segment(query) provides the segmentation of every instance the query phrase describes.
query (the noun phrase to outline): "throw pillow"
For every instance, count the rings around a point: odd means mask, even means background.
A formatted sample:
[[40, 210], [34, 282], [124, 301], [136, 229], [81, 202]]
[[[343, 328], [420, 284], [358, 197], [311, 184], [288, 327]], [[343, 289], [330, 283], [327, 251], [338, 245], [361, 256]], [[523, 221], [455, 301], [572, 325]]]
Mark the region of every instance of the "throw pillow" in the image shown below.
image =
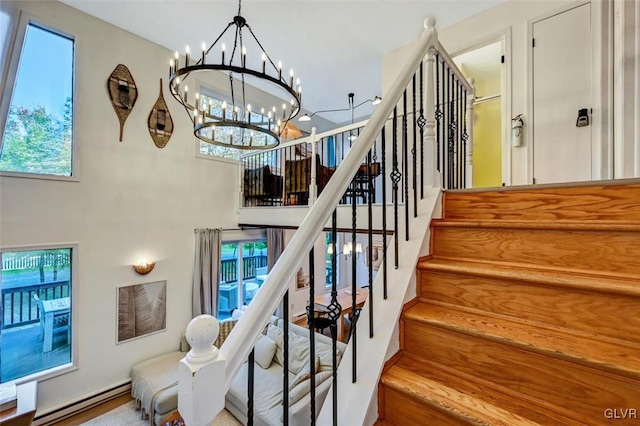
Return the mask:
[[254, 350], [254, 360], [261, 368], [265, 369], [269, 368], [275, 355], [277, 346], [275, 341], [265, 335], [260, 335], [255, 345]]
[[[310, 378], [310, 367], [308, 363], [307, 363], [306, 367], [302, 368], [294, 378], [289, 386], [289, 390], [291, 390], [300, 383]], [[316, 357], [314, 368], [314, 372], [317, 373], [320, 367], [320, 358]]]
[[283, 351], [284, 343], [284, 334], [282, 329], [272, 324], [268, 324], [266, 336], [272, 339], [277, 345], [276, 350], [275, 359], [278, 364], [283, 365], [284, 363], [284, 355]]
[[310, 354], [309, 339], [293, 332], [289, 332], [289, 362], [288, 366], [290, 373], [297, 374], [306, 366], [308, 366]]
[[[310, 379], [308, 378], [300, 383], [292, 389], [289, 393], [289, 402], [290, 406], [294, 404], [310, 392], [311, 386]], [[316, 388], [323, 382], [333, 375], [331, 371], [324, 371], [316, 374], [315, 377], [315, 384]]]
[[[333, 358], [332, 351], [332, 344], [326, 344], [316, 341], [316, 353], [320, 358], [320, 366], [319, 371], [332, 370], [332, 362]], [[340, 349], [336, 348], [336, 361], [339, 366], [339, 362], [340, 364], [342, 354]]]
[[231, 320], [229, 321], [223, 321], [219, 322], [219, 333], [218, 337], [214, 343], [214, 346], [220, 348], [230, 333], [237, 322], [237, 320]]

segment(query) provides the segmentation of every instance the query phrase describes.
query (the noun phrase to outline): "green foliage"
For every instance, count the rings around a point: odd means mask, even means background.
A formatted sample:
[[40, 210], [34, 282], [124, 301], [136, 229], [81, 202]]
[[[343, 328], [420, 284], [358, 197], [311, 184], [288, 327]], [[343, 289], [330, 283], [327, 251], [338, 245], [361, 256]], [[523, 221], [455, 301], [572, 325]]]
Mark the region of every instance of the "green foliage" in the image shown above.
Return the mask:
[[71, 176], [72, 138], [72, 102], [69, 97], [65, 104], [64, 116], [60, 118], [49, 112], [42, 106], [37, 106], [32, 109], [15, 105], [11, 106], [7, 119], [2, 150], [0, 157], [0, 170], [7, 171]]

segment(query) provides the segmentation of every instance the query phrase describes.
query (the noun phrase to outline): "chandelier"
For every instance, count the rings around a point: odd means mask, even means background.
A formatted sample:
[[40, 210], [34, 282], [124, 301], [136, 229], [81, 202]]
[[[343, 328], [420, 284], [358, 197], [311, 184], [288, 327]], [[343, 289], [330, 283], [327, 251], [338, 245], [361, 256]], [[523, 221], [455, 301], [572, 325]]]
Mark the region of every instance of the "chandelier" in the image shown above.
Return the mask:
[[[202, 49], [197, 58], [192, 58], [189, 46], [186, 46], [184, 60], [181, 68], [179, 52], [175, 51], [175, 58], [170, 61], [169, 85], [171, 93], [177, 101], [184, 106], [193, 124], [194, 135], [202, 141], [216, 145], [245, 150], [257, 150], [273, 148], [279, 144], [281, 136], [288, 122], [299, 114], [301, 102], [301, 89], [299, 77], [294, 80], [294, 70], [290, 69], [288, 81], [282, 70], [282, 61], [275, 64], [253, 32], [245, 18], [241, 16], [241, 0], [238, 6], [238, 13], [211, 45], [202, 44]], [[215, 81], [216, 77], [210, 74], [222, 72], [228, 79], [228, 93], [231, 98], [220, 103], [198, 92], [197, 87], [200, 82]], [[259, 87], [281, 99], [290, 100], [277, 106], [266, 106], [252, 108], [249, 92], [254, 91], [244, 80], [250, 80], [255, 87]], [[222, 41], [225, 34], [232, 28], [235, 33], [228, 55], [226, 45]], [[248, 30], [250, 46], [258, 52], [248, 57], [247, 45], [243, 39], [247, 32], [242, 30]], [[259, 105], [254, 101], [253, 106]]]

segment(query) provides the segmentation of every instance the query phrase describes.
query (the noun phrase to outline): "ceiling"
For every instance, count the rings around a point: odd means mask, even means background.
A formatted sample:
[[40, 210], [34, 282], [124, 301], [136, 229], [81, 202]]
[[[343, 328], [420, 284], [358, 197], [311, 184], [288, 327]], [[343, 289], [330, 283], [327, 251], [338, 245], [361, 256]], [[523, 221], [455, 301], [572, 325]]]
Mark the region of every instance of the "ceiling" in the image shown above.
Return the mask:
[[[382, 59], [384, 55], [417, 39], [423, 29], [422, 22], [427, 15], [434, 15], [437, 20], [437, 28], [446, 27], [505, 0], [428, 0], [414, 1], [392, 0], [289, 0], [283, 1], [261, 0], [245, 0], [242, 4], [242, 14], [268, 53], [275, 61], [282, 60], [284, 69], [294, 68], [303, 85], [303, 109], [311, 111], [349, 107], [347, 93], [354, 92], [356, 104], [380, 94]], [[183, 52], [188, 43], [193, 49], [204, 41], [210, 44], [237, 13], [238, 2], [229, 0], [155, 0], [131, 0], [125, 1], [103, 0], [61, 0], [66, 4], [170, 49]], [[351, 118], [348, 112], [320, 114], [333, 122], [345, 122]], [[368, 103], [356, 110], [356, 118], [369, 115], [373, 108]]]

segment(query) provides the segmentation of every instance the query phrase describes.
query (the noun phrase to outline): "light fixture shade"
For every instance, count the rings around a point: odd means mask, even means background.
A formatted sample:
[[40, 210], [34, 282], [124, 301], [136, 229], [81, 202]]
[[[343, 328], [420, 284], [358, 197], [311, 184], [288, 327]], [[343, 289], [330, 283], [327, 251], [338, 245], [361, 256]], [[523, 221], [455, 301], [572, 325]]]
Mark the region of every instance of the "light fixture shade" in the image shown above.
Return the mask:
[[306, 113], [297, 119], [299, 120], [297, 121], [303, 122], [307, 122], [311, 120], [311, 117], [307, 114]]
[[382, 100], [379, 96], [375, 96], [372, 102], [372, 105], [378, 105]]
[[[240, 12], [240, 4], [238, 14], [207, 49], [204, 43], [200, 54], [191, 57], [188, 45], [183, 61], [177, 51], [170, 63], [169, 91], [179, 103], [183, 105], [193, 124], [194, 135], [201, 140], [211, 144], [245, 150], [256, 150], [273, 148], [279, 144], [281, 136], [288, 122], [299, 114], [301, 102], [301, 88], [299, 78], [294, 79], [294, 71], [290, 70], [288, 77], [283, 73], [281, 61], [277, 66], [269, 56]], [[226, 91], [231, 98], [220, 106], [205, 102], [198, 92], [198, 82], [219, 78], [220, 71], [225, 74], [228, 87]], [[257, 96], [250, 86], [244, 81], [256, 81], [255, 86], [269, 86], [268, 91], [285, 102], [280, 106], [260, 105], [265, 108], [250, 108], [259, 104], [251, 101], [251, 96]], [[231, 42], [228, 52], [223, 41], [229, 28], [233, 28], [225, 38]], [[246, 33], [243, 39], [243, 29], [249, 29]], [[193, 88], [190, 94], [189, 87]]]
[[153, 270], [155, 266], [155, 262], [153, 261], [149, 262], [143, 261], [136, 265], [132, 265], [135, 272], [141, 275], [145, 275], [149, 273]]
[[356, 242], [356, 253], [362, 253], [362, 244], [358, 242], [357, 244]]
[[334, 248], [332, 247], [334, 247], [333, 243], [329, 243], [327, 247], [327, 254], [332, 255], [334, 252]]
[[357, 139], [357, 136], [354, 134], [352, 132], [348, 138], [348, 140], [353, 142], [354, 141]]

